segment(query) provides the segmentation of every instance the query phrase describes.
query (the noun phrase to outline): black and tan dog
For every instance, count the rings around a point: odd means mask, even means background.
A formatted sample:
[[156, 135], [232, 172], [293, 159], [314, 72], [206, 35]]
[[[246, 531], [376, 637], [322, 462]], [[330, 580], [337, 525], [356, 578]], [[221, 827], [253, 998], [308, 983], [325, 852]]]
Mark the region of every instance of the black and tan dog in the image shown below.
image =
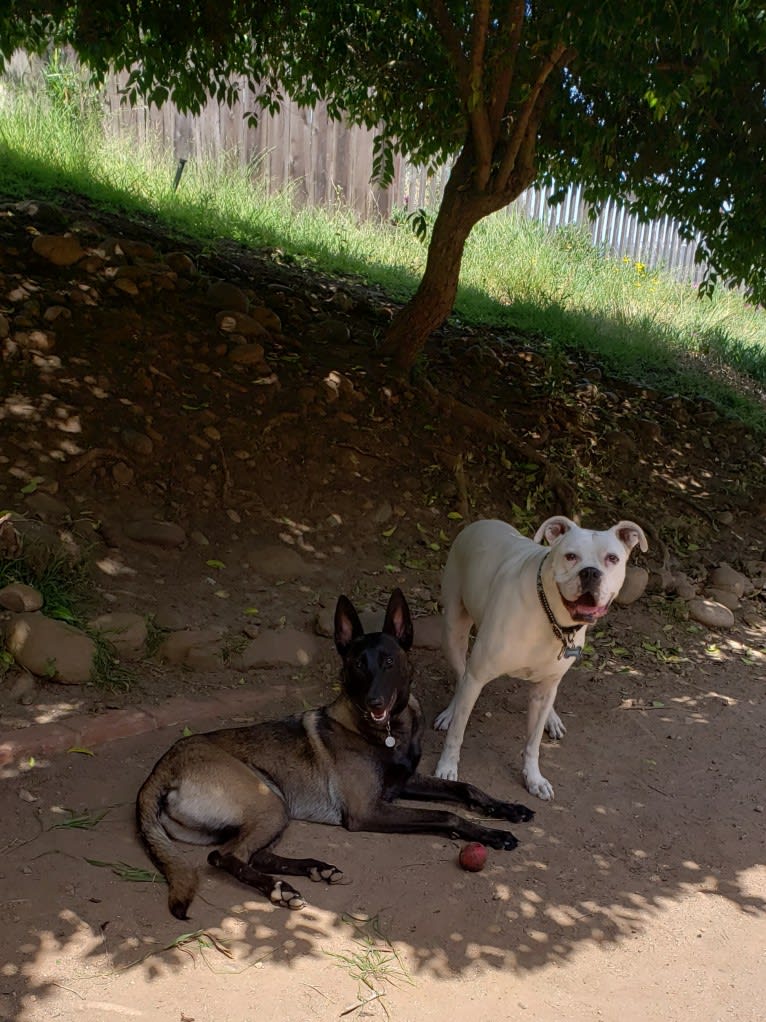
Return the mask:
[[186, 862], [176, 842], [220, 845], [207, 860], [264, 894], [276, 904], [295, 909], [305, 905], [298, 891], [273, 875], [297, 875], [334, 884], [344, 878], [338, 867], [315, 859], [285, 858], [271, 851], [291, 819], [346, 826], [351, 831], [435, 834], [483, 843], [495, 849], [513, 850], [518, 841], [508, 830], [485, 827], [448, 811], [404, 807], [392, 804], [394, 798], [455, 803], [487, 816], [515, 822], [530, 820], [534, 813], [524, 806], [497, 800], [470, 784], [417, 775], [423, 726], [420, 707], [410, 692], [410, 667], [406, 653], [413, 641], [413, 625], [403, 592], [396, 588], [389, 601], [382, 632], [365, 634], [355, 609], [345, 595], [339, 598], [335, 614], [335, 644], [343, 660], [341, 694], [330, 705], [284, 720], [222, 730], [181, 739], [160, 759], [137, 795], [137, 825], [150, 854], [168, 880], [170, 912], [183, 919], [196, 892], [197, 870]]

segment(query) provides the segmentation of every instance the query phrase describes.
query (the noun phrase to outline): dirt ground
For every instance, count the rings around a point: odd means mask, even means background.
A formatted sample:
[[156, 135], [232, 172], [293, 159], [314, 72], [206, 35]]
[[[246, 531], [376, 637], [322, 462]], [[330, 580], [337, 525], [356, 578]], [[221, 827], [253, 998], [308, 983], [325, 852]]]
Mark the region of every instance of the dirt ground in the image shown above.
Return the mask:
[[[553, 357], [543, 341], [453, 326], [442, 332], [411, 383], [394, 380], [374, 352], [392, 307], [383, 294], [354, 281], [329, 280], [273, 252], [260, 258], [229, 248], [213, 254], [69, 198], [59, 205], [0, 203], [0, 309], [9, 326], [3, 362], [0, 505], [81, 542], [92, 565], [97, 607], [176, 617], [189, 628], [218, 627], [235, 651], [255, 628], [314, 630], [315, 619], [345, 591], [363, 608], [377, 606], [400, 584], [418, 617], [437, 610], [439, 570], [463, 517], [503, 517], [529, 533], [551, 513], [565, 512], [600, 527], [633, 517], [649, 532], [650, 591], [631, 607], [616, 607], [591, 634], [587, 657], [566, 676], [556, 705], [569, 734], [542, 747], [542, 768], [556, 788], [556, 802], [545, 804], [524, 793], [519, 776], [527, 694], [523, 683], [500, 679], [484, 690], [469, 726], [461, 761], [462, 776], [499, 796], [534, 805], [535, 821], [513, 826], [521, 844], [511, 853], [491, 852], [483, 873], [465, 874], [457, 865], [458, 843], [422, 836], [350, 834], [338, 828], [292, 824], [279, 850], [336, 862], [352, 881], [337, 888], [297, 881], [309, 906], [289, 914], [208, 868], [188, 924], [168, 914], [164, 884], [129, 879], [151, 867], [132, 830], [135, 793], [156, 759], [180, 733], [177, 728], [4, 768], [0, 800], [0, 1019], [16, 1022], [133, 1018], [161, 1022], [300, 1022], [344, 1016], [415, 1020], [491, 1017], [613, 1022], [761, 1022], [766, 995], [766, 711], [766, 625], [761, 582], [766, 483], [761, 442], [708, 406], [615, 379], [585, 359]], [[113, 707], [155, 705], [171, 696], [240, 688], [263, 698], [261, 716], [280, 716], [332, 699], [338, 668], [331, 640], [321, 638], [320, 654], [309, 666], [193, 671], [152, 658], [130, 664], [131, 684], [64, 686], [40, 678], [22, 703], [0, 682], [0, 726], [4, 732]], [[701, 590], [710, 569], [725, 561], [755, 580], [728, 630], [714, 631], [696, 625], [666, 579], [674, 571]], [[211, 280], [238, 285], [253, 305], [279, 315], [256, 365], [231, 358], [237, 342], [220, 329], [207, 289]], [[429, 720], [447, 703], [451, 683], [439, 650], [413, 651], [417, 692]], [[87, 256], [70, 267], [55, 267], [31, 252], [35, 233], [76, 233]], [[146, 515], [179, 524], [188, 539], [168, 550], [128, 538], [125, 525]], [[160, 256], [183, 250], [195, 271], [168, 273]], [[433, 769], [443, 738], [428, 730], [422, 767]], [[114, 238], [152, 246], [129, 254]]]

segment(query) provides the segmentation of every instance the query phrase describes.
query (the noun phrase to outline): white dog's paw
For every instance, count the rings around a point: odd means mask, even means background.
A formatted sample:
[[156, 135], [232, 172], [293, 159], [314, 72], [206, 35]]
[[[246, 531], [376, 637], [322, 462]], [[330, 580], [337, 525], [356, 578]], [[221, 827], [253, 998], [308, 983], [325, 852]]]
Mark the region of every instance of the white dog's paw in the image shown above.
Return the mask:
[[554, 800], [555, 795], [553, 785], [538, 772], [533, 775], [524, 774], [524, 778], [525, 786], [531, 794], [545, 801]]
[[458, 779], [458, 760], [442, 755], [436, 767], [435, 776], [442, 779], [454, 781]]
[[434, 728], [437, 730], [447, 730], [451, 723], [453, 716], [453, 709], [450, 703], [450, 705], [438, 714], [434, 722]]
[[562, 721], [555, 710], [551, 710], [548, 716], [546, 723], [545, 728], [550, 738], [557, 740], [561, 739], [566, 733], [566, 728]]

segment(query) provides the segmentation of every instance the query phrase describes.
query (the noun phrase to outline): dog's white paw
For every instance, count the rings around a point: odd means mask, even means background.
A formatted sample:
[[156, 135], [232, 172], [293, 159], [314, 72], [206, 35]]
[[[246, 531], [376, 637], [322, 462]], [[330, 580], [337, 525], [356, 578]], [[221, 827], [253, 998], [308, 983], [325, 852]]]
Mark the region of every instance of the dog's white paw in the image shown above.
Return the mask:
[[435, 772], [435, 776], [442, 779], [454, 781], [458, 779], [458, 761], [443, 755], [440, 759]]
[[550, 782], [539, 773], [528, 776], [525, 772], [524, 779], [526, 788], [531, 794], [545, 801], [554, 800], [555, 795], [553, 787]]
[[[436, 716], [434, 727], [437, 730], [447, 730], [449, 727], [453, 718], [453, 710], [451, 704]], [[444, 775], [436, 775], [440, 777]]]
[[562, 721], [555, 710], [551, 710], [548, 716], [546, 723], [545, 728], [550, 738], [557, 740], [561, 739], [566, 733], [566, 728]]

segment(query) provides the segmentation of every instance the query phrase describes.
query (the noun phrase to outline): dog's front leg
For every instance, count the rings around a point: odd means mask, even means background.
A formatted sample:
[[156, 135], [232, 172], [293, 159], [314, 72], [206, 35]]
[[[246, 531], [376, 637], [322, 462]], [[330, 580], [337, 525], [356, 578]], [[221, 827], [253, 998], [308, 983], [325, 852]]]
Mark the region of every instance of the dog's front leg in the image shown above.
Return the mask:
[[432, 834], [449, 838], [480, 842], [495, 849], [512, 850], [519, 843], [511, 832], [480, 825], [451, 812], [440, 810], [422, 810], [394, 805], [382, 801], [356, 812], [348, 812], [344, 824], [349, 831], [362, 831], [384, 833], [416, 834]]
[[523, 753], [523, 775], [526, 788], [532, 794], [544, 800], [553, 800], [554, 790], [550, 782], [542, 776], [539, 767], [539, 751], [545, 725], [553, 706], [561, 677], [554, 677], [533, 684], [530, 693], [528, 708], [527, 741]]
[[493, 797], [479, 788], [466, 782], [446, 780], [434, 777], [415, 774], [406, 783], [398, 797], [404, 799], [453, 803], [465, 806], [469, 809], [487, 816], [514, 822], [526, 822], [534, 818], [534, 811], [522, 804], [502, 801]]
[[460, 753], [468, 720], [484, 685], [473, 676], [469, 667], [459, 682], [452, 703], [436, 718], [435, 727], [439, 729], [448, 728], [444, 747], [435, 772], [435, 777], [450, 780], [457, 780]]

